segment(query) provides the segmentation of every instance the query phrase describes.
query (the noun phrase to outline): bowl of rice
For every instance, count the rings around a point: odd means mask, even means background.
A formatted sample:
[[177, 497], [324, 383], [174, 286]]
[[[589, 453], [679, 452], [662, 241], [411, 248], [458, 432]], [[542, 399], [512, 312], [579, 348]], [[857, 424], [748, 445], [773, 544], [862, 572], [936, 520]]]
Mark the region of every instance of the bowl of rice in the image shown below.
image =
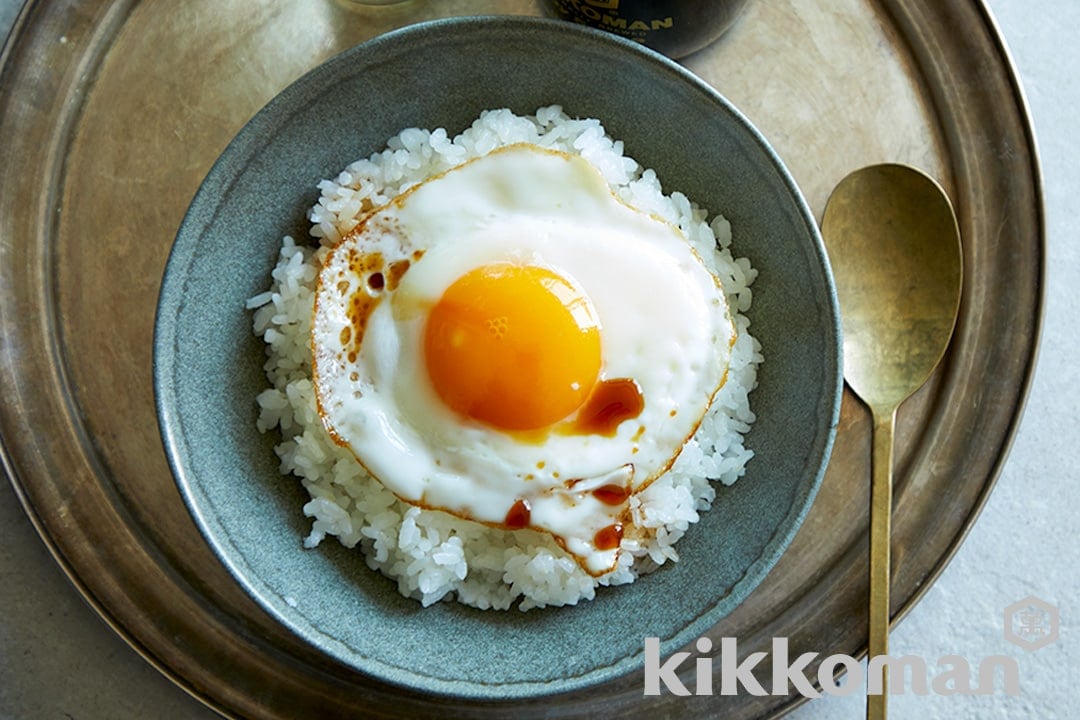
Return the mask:
[[[841, 385], [838, 311], [831, 276], [814, 220], [792, 177], [764, 138], [731, 104], [681, 66], [628, 41], [559, 21], [518, 17], [482, 17], [433, 21], [388, 33], [337, 56], [288, 87], [245, 126], [211, 169], [179, 229], [163, 279], [154, 338], [154, 378], [162, 437], [181, 493], [206, 540], [241, 587], [281, 624], [332, 659], [375, 679], [418, 692], [479, 699], [525, 698], [580, 689], [642, 670], [646, 638], [656, 638], [663, 657], [693, 641], [743, 602], [781, 556], [804, 518], [822, 478], [838, 420]], [[612, 566], [592, 573], [555, 533], [478, 520], [407, 498], [379, 478], [329, 426], [313, 368], [313, 323], [320, 273], [334, 251], [380, 209], [480, 158], [520, 145], [587, 160], [619, 202], [676, 229], [722, 290], [733, 330], [723, 383], [665, 470], [624, 501]], [[663, 329], [645, 342], [662, 343]]]

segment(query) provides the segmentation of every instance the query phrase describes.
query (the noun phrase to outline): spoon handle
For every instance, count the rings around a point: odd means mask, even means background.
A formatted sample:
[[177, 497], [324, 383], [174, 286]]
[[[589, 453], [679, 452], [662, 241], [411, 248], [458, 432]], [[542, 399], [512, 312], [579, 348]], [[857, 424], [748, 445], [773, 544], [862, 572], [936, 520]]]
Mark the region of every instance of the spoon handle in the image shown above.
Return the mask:
[[868, 690], [878, 684], [875, 680], [880, 680], [880, 693], [867, 695], [867, 720], [885, 720], [887, 715], [888, 665], [882, 665], [879, 677], [872, 678], [872, 666], [869, 661], [876, 656], [887, 655], [890, 618], [891, 524], [895, 407], [873, 409], [873, 425], [871, 467], [869, 618]]

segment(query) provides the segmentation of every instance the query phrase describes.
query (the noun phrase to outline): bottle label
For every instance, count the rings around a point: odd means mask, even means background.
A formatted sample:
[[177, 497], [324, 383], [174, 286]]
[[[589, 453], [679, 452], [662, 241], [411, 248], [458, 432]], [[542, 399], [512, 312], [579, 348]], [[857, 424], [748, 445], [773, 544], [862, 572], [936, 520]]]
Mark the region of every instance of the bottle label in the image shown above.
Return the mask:
[[622, 0], [553, 0], [554, 9], [564, 18], [603, 29], [640, 42], [645, 42], [650, 32], [670, 30], [674, 27], [674, 21], [671, 15], [653, 17], [647, 14], [649, 3], [629, 2]]

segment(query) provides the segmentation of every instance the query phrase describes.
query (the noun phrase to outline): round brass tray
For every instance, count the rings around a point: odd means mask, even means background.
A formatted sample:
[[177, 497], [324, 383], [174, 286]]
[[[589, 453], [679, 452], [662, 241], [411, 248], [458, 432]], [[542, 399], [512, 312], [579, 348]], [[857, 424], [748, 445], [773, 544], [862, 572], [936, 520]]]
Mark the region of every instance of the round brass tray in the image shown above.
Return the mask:
[[[325, 0], [191, 0], [180, 4], [125, 0], [32, 0], [20, 15], [0, 65], [0, 133], [8, 156], [0, 172], [0, 432], [3, 468], [56, 559], [91, 604], [138, 651], [184, 689], [228, 717], [319, 718], [361, 713], [376, 717], [420, 717], [446, 713], [450, 700], [409, 694], [324, 660], [273, 623], [235, 584], [199, 535], [176, 491], [158, 436], [151, 385], [151, 337], [159, 282], [173, 236], [190, 199], [213, 161], [244, 122], [283, 87], [320, 62], [363, 39], [416, 20], [475, 13], [535, 14], [528, 0], [409, 2], [369, 9]], [[899, 413], [893, 559], [893, 611], [899, 617], [913, 605], [951, 557], [988, 495], [1018, 423], [1032, 370], [1042, 313], [1044, 222], [1037, 154], [1022, 93], [994, 22], [980, 0], [916, 4], [900, 0], [756, 1], [723, 40], [683, 61], [740, 107], [773, 143], [819, 215], [831, 188], [853, 168], [877, 161], [905, 162], [925, 169], [947, 188], [957, 208], [964, 242], [965, 288], [957, 334], [942, 369]], [[866, 410], [848, 394], [829, 471], [808, 519], [780, 564], [742, 606], [710, 632], [714, 638], [737, 636], [741, 655], [769, 649], [772, 637], [789, 637], [791, 653], [864, 653], [869, 425]], [[677, 716], [772, 717], [792, 707], [795, 696], [643, 697], [641, 676], [630, 676], [535, 705], [495, 702], [456, 703], [453, 711], [475, 717]]]

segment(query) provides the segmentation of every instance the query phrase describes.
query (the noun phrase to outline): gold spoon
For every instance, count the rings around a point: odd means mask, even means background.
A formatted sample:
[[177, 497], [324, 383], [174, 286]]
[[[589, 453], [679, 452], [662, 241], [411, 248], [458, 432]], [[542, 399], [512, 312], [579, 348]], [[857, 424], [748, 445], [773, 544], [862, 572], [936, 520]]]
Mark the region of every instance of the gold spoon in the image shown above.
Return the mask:
[[[922, 172], [903, 165], [885, 164], [862, 168], [847, 176], [831, 194], [822, 219], [822, 233], [834, 274], [840, 306], [844, 339], [844, 376], [850, 387], [870, 409], [873, 420], [870, 526], [869, 658], [888, 654], [893, 445], [896, 410], [901, 403], [925, 383], [945, 352], [958, 314], [962, 272], [961, 246], [957, 222], [949, 199], [938, 184]], [[883, 720], [887, 713], [888, 665], [882, 666], [882, 693], [867, 695], [867, 718]]]

